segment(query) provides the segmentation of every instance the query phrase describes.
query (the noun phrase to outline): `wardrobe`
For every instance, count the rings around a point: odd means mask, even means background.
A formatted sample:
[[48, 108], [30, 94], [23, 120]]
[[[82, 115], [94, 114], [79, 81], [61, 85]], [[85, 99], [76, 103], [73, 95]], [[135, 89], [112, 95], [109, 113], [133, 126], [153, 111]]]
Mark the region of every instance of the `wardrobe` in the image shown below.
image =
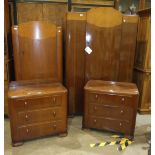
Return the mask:
[[66, 18], [66, 52], [65, 59], [66, 57], [65, 70], [65, 85], [68, 89], [69, 95], [68, 99], [69, 101], [69, 115], [83, 114], [83, 88], [87, 81], [92, 80], [105, 80], [125, 82], [132, 82], [133, 67], [134, 61], [137, 29], [138, 17], [137, 15], [125, 15], [111, 7], [100, 7], [98, 8], [93, 8], [85, 13], [77, 13], [73, 12], [67, 13]]

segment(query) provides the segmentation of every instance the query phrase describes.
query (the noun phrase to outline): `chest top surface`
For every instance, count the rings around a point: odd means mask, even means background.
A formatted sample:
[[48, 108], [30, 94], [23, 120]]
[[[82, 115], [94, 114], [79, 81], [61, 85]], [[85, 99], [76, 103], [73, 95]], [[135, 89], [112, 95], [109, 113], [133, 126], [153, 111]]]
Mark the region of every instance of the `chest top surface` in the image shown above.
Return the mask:
[[10, 98], [14, 98], [27, 97], [36, 96], [47, 95], [55, 93], [63, 93], [67, 92], [67, 91], [64, 86], [60, 83], [56, 82], [54, 82], [51, 80], [45, 80], [45, 81], [40, 80], [36, 80], [34, 81], [12, 81], [9, 85], [8, 97]]
[[90, 80], [90, 82], [89, 80], [84, 88], [86, 90], [90, 91], [94, 91], [106, 93], [115, 94], [125, 94], [136, 95], [136, 94], [138, 95], [139, 93], [137, 87], [134, 83], [120, 82], [109, 81], [95, 80]]

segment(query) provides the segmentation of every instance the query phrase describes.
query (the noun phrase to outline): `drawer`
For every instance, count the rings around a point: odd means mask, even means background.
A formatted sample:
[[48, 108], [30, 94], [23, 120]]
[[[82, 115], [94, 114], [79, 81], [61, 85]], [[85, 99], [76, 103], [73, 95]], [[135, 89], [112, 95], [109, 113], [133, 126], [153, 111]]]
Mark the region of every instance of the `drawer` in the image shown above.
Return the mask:
[[104, 94], [92, 93], [88, 93], [87, 95], [88, 101], [89, 103], [93, 103], [96, 104], [94, 103], [109, 105], [114, 106], [119, 105], [117, 106], [128, 105], [130, 106], [134, 105], [135, 101], [133, 100], [132, 96], [127, 96], [112, 94]]
[[15, 108], [16, 108], [17, 111], [21, 111], [30, 110], [40, 109], [49, 107], [60, 106], [62, 103], [62, 96], [60, 95], [53, 95], [49, 97], [46, 97], [35, 98], [23, 99], [15, 99], [13, 103]]
[[52, 121], [54, 122], [49, 122], [43, 123], [32, 125], [21, 127], [18, 128], [19, 133], [21, 141], [22, 140], [26, 140], [35, 138], [43, 136], [51, 135], [63, 132], [66, 132], [66, 122], [64, 121]]
[[124, 133], [130, 133], [131, 127], [131, 123], [128, 121], [119, 120], [110, 118], [94, 117], [90, 117], [89, 120], [89, 124], [90, 128], [99, 129], [103, 129], [117, 132]]
[[18, 112], [18, 123], [20, 126], [23, 125], [36, 123], [48, 121], [55, 120], [63, 119], [66, 115], [65, 113], [65, 109], [62, 109], [61, 107], [58, 107], [54, 108], [48, 108], [40, 110], [35, 110], [24, 112], [26, 111]]
[[109, 117], [114, 118], [126, 120], [131, 120], [133, 116], [133, 112], [134, 112], [132, 108], [125, 106], [113, 106], [106, 104], [108, 105], [104, 104], [89, 104], [89, 113], [92, 117], [93, 115], [96, 116]]

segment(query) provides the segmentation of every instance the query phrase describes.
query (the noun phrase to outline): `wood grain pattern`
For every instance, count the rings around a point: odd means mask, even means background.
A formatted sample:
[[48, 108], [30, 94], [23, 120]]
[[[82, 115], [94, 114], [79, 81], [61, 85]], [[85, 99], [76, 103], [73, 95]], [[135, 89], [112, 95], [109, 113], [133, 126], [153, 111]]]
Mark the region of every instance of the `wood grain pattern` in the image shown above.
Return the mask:
[[[67, 24], [70, 22], [70, 25], [67, 25], [68, 29], [72, 30], [72, 35], [66, 35], [66, 48], [66, 73], [65, 77], [67, 82], [66, 86], [70, 91], [69, 96], [69, 108], [76, 109], [75, 102], [76, 97], [77, 99], [83, 97], [75, 93], [76, 88], [75, 83], [81, 87], [81, 88], [76, 90], [80, 93], [82, 92], [82, 85], [84, 86], [86, 82], [92, 79], [112, 80], [116, 81], [127, 82], [131, 82], [132, 80], [133, 66], [134, 60], [137, 29], [138, 16], [133, 15], [131, 16], [123, 15], [118, 11], [111, 8], [94, 8], [87, 12], [85, 18], [81, 13], [81, 17], [79, 17], [80, 13], [68, 13], [67, 18]], [[81, 33], [80, 44], [78, 44], [76, 39], [73, 34], [73, 31], [78, 37]], [[88, 47], [92, 50], [92, 54], [88, 54], [85, 50], [86, 47]], [[80, 67], [80, 73], [84, 72], [85, 75], [79, 73], [75, 68], [76, 65]], [[71, 23], [76, 21], [76, 26], [81, 25], [81, 29], [76, 30], [75, 24]], [[76, 64], [77, 59], [82, 60], [79, 64]], [[80, 82], [76, 79], [78, 78], [74, 75], [79, 75]], [[83, 24], [80, 24], [82, 20]], [[79, 52], [81, 53], [79, 56]], [[97, 18], [102, 17], [104, 18]]]
[[43, 19], [43, 4], [41, 3], [17, 3], [17, 14], [18, 24], [31, 21], [39, 21]]
[[134, 72], [133, 81], [136, 83], [139, 90], [140, 96], [139, 100], [138, 111], [142, 114], [147, 114], [151, 113], [151, 73], [150, 71], [146, 72], [143, 71], [138, 69], [135, 69]]
[[140, 17], [139, 20], [138, 27], [137, 44], [136, 48], [135, 63], [135, 67], [137, 67], [146, 71], [150, 71], [151, 69], [151, 9], [149, 9], [141, 11], [138, 13]]
[[13, 27], [12, 29], [13, 39], [14, 61], [15, 59], [15, 70], [16, 80], [22, 80], [43, 79], [52, 79], [56, 81], [62, 81], [62, 37], [61, 32], [62, 34], [61, 28], [56, 28], [56, 26], [55, 25], [50, 23], [51, 22], [26, 22], [28, 23], [23, 23]]
[[122, 83], [112, 81], [90, 80], [86, 85], [84, 89], [85, 89], [85, 98], [84, 109], [83, 124], [83, 128], [90, 128], [95, 129], [112, 131], [121, 133], [125, 134], [125, 136], [133, 137], [134, 135], [135, 123], [138, 104], [138, 97], [139, 93], [137, 88], [135, 84], [131, 83]]
[[11, 131], [12, 145], [15, 146], [19, 146], [17, 145], [22, 143], [21, 142], [39, 137], [47, 136], [52, 135], [64, 133], [67, 133], [67, 90], [59, 83], [55, 83], [54, 84], [52, 80], [35, 80], [37, 81], [31, 80], [33, 81], [19, 81], [11, 82], [9, 88], [9, 105], [10, 123]]
[[101, 5], [104, 6], [102, 5], [107, 6], [105, 5], [113, 6], [114, 4], [114, 2], [112, 1], [106, 0], [102, 1], [98, 0], [83, 0], [85, 1], [81, 0], [72, 0], [73, 5], [78, 5], [76, 4], [85, 5], [93, 5], [98, 6], [96, 5], [101, 6]]
[[86, 22], [85, 24], [86, 14], [84, 13], [68, 13], [67, 15], [67, 19], [66, 40], [66, 74], [65, 72], [66, 78], [66, 87], [68, 88], [69, 94], [69, 114], [81, 114], [83, 110], [83, 97], [84, 77], [84, 64], [85, 60], [84, 56], [85, 40], [85, 28]]
[[135, 53], [136, 44], [137, 32], [138, 16], [123, 15], [122, 32], [121, 42], [120, 46], [120, 55], [119, 68], [118, 81], [131, 82], [132, 82], [133, 72], [134, 63]]
[[[116, 81], [118, 77], [119, 67], [119, 57], [120, 51], [121, 37], [121, 33], [122, 15], [121, 13], [111, 8], [95, 8], [87, 12], [86, 36], [86, 47], [88, 47], [92, 49], [92, 53], [91, 54], [85, 53], [85, 80], [86, 82], [91, 79], [97, 79], [112, 80]], [[102, 18], [97, 18], [98, 16], [102, 16]]]
[[67, 4], [54, 4], [44, 3], [43, 6], [43, 20], [52, 22], [53, 23], [58, 26], [63, 26], [64, 22], [63, 24], [63, 17], [64, 19], [66, 12], [67, 14]]

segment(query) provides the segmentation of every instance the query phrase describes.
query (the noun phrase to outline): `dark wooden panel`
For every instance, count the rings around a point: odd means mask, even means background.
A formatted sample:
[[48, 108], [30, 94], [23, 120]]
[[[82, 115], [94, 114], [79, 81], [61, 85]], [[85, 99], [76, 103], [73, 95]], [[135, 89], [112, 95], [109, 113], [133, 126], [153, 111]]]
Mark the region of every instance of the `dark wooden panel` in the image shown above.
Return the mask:
[[62, 37], [61, 33], [62, 33], [61, 27], [57, 27], [54, 25], [48, 22], [26, 22], [28, 23], [19, 24], [19, 26], [14, 26], [12, 30], [13, 36], [13, 47], [14, 51], [15, 69], [16, 80], [23, 80], [42, 79], [52, 79], [56, 81], [62, 81]]
[[140, 95], [138, 109], [141, 114], [147, 114], [151, 113], [151, 72], [144, 72], [138, 69], [135, 69], [134, 72], [133, 77], [133, 81], [136, 83], [140, 93]]
[[67, 4], [54, 4], [44, 3], [43, 6], [43, 20], [49, 21], [57, 25], [58, 26], [63, 26], [64, 22], [63, 24], [63, 20], [67, 12]]
[[125, 15], [123, 16], [122, 33], [121, 43], [120, 46], [121, 46], [120, 51], [120, 55], [119, 72], [118, 81], [131, 82], [132, 82], [133, 68], [134, 64], [134, 60], [136, 44], [137, 32], [138, 16], [133, 16], [135, 15], [129, 16]]
[[43, 19], [43, 11], [42, 13], [43, 4], [41, 3], [17, 3], [17, 16], [18, 24], [25, 22], [32, 21], [39, 21]]
[[84, 13], [68, 13], [67, 16], [67, 20], [66, 38], [66, 62], [65, 67], [66, 65], [66, 71], [65, 75], [66, 75], [65, 79], [66, 87], [68, 88], [69, 94], [69, 114], [73, 114], [78, 113], [76, 114], [81, 114], [83, 110], [83, 97], [84, 77], [84, 69], [85, 63], [84, 65], [85, 59], [84, 55], [85, 41], [85, 24], [86, 14]]
[[151, 9], [148, 9], [138, 12], [139, 16], [138, 30], [137, 39], [136, 51], [135, 60], [135, 67], [142, 69], [146, 71], [150, 71], [151, 69]]
[[[92, 52], [91, 54], [86, 53], [85, 66], [85, 80], [86, 82], [91, 79], [96, 79], [113, 80], [117, 80], [118, 76], [119, 68], [119, 57], [120, 49], [121, 35], [122, 15], [121, 13], [112, 8], [94, 8], [87, 12], [86, 38], [86, 47], [87, 47], [91, 48]], [[98, 17], [103, 17], [101, 18], [96, 18]]]

